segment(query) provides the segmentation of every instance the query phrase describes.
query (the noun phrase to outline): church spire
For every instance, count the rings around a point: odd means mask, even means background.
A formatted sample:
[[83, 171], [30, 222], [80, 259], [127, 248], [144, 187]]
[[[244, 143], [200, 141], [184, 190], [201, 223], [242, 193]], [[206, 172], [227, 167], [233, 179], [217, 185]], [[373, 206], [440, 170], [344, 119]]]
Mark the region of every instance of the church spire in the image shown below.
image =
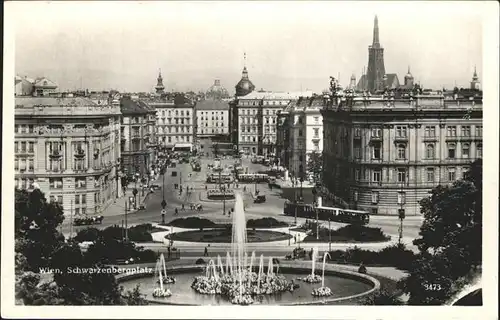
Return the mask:
[[244, 79], [248, 79], [248, 73], [246, 65], [246, 51], [244, 54], [244, 66], [242, 74], [242, 78]]
[[159, 72], [157, 80], [157, 84], [155, 88], [157, 93], [159, 94], [163, 93], [165, 88], [163, 84], [163, 79], [161, 73], [161, 69], [159, 69]]
[[378, 19], [377, 15], [375, 15], [374, 22], [373, 37], [373, 41], [372, 45], [375, 47], [379, 47], [380, 46], [379, 35]]

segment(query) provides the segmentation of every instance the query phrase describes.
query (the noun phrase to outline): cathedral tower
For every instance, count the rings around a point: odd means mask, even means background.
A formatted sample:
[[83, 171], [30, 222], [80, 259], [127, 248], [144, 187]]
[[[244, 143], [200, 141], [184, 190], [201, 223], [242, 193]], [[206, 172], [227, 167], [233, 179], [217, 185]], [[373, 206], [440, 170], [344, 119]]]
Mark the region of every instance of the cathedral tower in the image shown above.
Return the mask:
[[384, 50], [380, 45], [379, 34], [378, 19], [376, 15], [374, 21], [373, 38], [373, 42], [371, 46], [369, 46], [369, 58], [367, 74], [367, 89], [372, 92], [384, 89], [384, 82], [383, 78], [385, 74], [384, 58], [383, 54]]
[[474, 72], [472, 80], [470, 83], [470, 88], [474, 90], [480, 90], [480, 85], [479, 78], [477, 74], [476, 67], [474, 67]]

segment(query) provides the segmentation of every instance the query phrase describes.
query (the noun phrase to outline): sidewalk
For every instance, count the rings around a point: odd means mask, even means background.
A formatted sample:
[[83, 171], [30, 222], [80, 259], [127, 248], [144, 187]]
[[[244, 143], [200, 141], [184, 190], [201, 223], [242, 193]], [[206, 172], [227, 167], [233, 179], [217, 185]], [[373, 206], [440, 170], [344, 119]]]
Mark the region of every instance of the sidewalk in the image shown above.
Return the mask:
[[[101, 212], [101, 215], [105, 217], [121, 215], [125, 215], [125, 205], [129, 198], [134, 196], [132, 192], [134, 188], [127, 188], [126, 195], [119, 198], [113, 203], [109, 205], [106, 209]], [[150, 193], [145, 190], [144, 192], [144, 196], [142, 195], [142, 191], [138, 189], [137, 200], [137, 209], [132, 208], [131, 210], [129, 209], [128, 213], [132, 213], [137, 212], [141, 205], [144, 205]]]

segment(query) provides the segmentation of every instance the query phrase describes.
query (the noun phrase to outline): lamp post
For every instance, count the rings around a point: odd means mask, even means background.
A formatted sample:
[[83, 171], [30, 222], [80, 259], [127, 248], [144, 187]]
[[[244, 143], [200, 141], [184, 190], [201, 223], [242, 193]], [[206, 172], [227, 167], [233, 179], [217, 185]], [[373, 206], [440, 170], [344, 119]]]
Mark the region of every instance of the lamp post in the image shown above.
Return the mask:
[[[398, 243], [401, 244], [403, 236], [403, 221], [405, 218], [405, 211], [404, 207], [405, 203], [405, 195], [403, 191], [401, 191], [398, 198], [401, 207], [400, 208], [398, 211], [398, 216], [400, 220], [399, 232], [399, 236]], [[403, 190], [403, 186], [404, 184], [402, 182], [401, 186], [401, 190]]]
[[160, 172], [162, 175], [163, 185], [162, 187], [163, 199], [161, 203], [162, 209], [163, 209], [161, 215], [162, 220], [162, 224], [165, 224], [165, 209], [167, 204], [165, 200], [165, 169], [166, 168], [162, 167]]
[[133, 189], [134, 201], [134, 209], [137, 209], [137, 196], [138, 192], [137, 188], [135, 188]]
[[331, 221], [329, 217], [328, 221], [329, 237], [329, 252], [331, 252], [331, 227], [330, 223]]

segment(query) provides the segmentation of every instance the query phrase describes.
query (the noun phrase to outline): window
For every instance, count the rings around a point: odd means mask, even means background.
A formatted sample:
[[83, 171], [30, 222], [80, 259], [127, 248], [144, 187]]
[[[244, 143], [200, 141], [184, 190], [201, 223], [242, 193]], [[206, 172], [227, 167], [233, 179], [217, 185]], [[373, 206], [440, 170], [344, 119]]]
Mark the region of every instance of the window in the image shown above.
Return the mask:
[[82, 189], [86, 188], [86, 178], [75, 178], [75, 188]]
[[314, 123], [318, 124], [319, 122], [319, 117], [315, 116], [314, 119]]
[[399, 183], [405, 183], [406, 181], [406, 169], [404, 168], [401, 168], [397, 169], [397, 178]]
[[303, 136], [303, 133], [301, 129], [299, 129], [298, 132], [298, 136], [301, 137]]
[[402, 205], [406, 203], [406, 196], [405, 192], [398, 192], [397, 201], [398, 204], [401, 205]]
[[32, 125], [28, 125], [28, 133], [34, 133], [34, 126]]
[[315, 128], [313, 129], [314, 131], [314, 137], [319, 137], [319, 128]]
[[429, 159], [434, 159], [435, 157], [435, 148], [434, 144], [427, 144], [426, 149], [426, 158]]
[[456, 177], [456, 170], [453, 166], [452, 168], [448, 168], [448, 181], [455, 181]]
[[16, 142], [15, 141], [14, 146], [15, 153], [18, 153], [19, 151], [19, 144], [20, 143]]
[[435, 126], [426, 126], [425, 129], [425, 137], [435, 137], [436, 135], [436, 131]]
[[63, 187], [63, 182], [62, 178], [49, 178], [49, 183], [50, 189], [62, 189]]
[[382, 132], [381, 128], [372, 128], [371, 132], [371, 136], [374, 138], [380, 138], [382, 136]]
[[21, 153], [26, 153], [27, 149], [26, 146], [26, 142], [24, 141], [22, 142], [21, 143]]
[[360, 179], [360, 171], [359, 169], [355, 169], [355, 181], [359, 181]]
[[19, 169], [19, 159], [15, 159], [14, 166], [15, 170], [18, 171]]
[[361, 128], [357, 127], [354, 129], [354, 136], [357, 137], [361, 137]]
[[448, 143], [448, 158], [451, 159], [455, 159], [456, 155], [456, 145], [454, 143], [450, 143], [449, 145]]
[[434, 174], [435, 172], [434, 168], [427, 168], [426, 173], [427, 178], [427, 182], [433, 183], [435, 178], [434, 179], [435, 175]]
[[462, 132], [461, 135], [465, 137], [470, 137], [471, 135], [471, 127], [469, 126], [462, 126], [461, 128]]
[[483, 126], [476, 126], [475, 129], [475, 136], [481, 137], [482, 136]]
[[379, 201], [379, 192], [377, 191], [372, 191], [371, 196], [372, 205], [373, 204], [377, 204]]
[[315, 151], [319, 151], [319, 142], [318, 141], [314, 141], [313, 143], [314, 149]]
[[450, 137], [456, 137], [457, 135], [457, 127], [455, 126], [448, 126], [447, 129], [447, 136]]
[[478, 144], [476, 148], [476, 157], [478, 158], [482, 158], [483, 156], [483, 149], [482, 144]]
[[29, 159], [28, 162], [28, 170], [29, 172], [33, 172], [34, 170], [34, 159]]
[[407, 137], [407, 127], [405, 126], [396, 126], [396, 136], [399, 137]]
[[397, 149], [398, 151], [398, 159], [406, 159], [406, 145], [404, 144], [399, 144]]
[[462, 146], [462, 158], [468, 159], [470, 156], [470, 145], [468, 143], [464, 143]]
[[374, 170], [373, 173], [373, 182], [380, 183], [381, 179], [381, 171], [379, 170]]
[[372, 148], [373, 148], [373, 159], [381, 160], [381, 144], [379, 143], [375, 143]]

